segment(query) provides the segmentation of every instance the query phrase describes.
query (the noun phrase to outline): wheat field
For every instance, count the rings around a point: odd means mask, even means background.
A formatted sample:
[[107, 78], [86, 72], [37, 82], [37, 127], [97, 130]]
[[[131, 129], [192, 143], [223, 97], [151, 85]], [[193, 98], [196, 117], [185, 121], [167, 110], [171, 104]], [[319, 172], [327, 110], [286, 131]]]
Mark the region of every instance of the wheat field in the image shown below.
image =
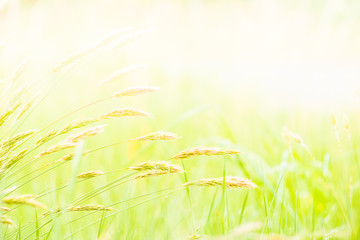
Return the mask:
[[9, 0], [0, 2], [0, 185], [1, 239], [280, 239], [360, 239], [360, 160], [359, 95], [357, 90], [360, 74], [357, 68], [360, 45], [359, 21], [360, 6], [357, 1], [264, 0], [244, 1], [169, 1], [159, 0], [109, 1], [81, 1]]

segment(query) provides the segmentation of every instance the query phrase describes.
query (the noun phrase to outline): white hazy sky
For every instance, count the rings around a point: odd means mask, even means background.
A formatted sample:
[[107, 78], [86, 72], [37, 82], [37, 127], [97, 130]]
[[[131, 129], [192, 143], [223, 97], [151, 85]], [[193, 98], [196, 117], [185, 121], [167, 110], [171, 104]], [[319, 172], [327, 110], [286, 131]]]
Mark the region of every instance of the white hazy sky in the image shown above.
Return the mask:
[[355, 96], [360, 84], [360, 8], [359, 1], [332, 0], [326, 1], [298, 0], [289, 1], [271, 0], [236, 1], [143, 1], [139, 0], [129, 1], [94, 0], [87, 3], [83, 1], [36, 1], [31, 4], [23, 5], [13, 0], [0, 13], [0, 38], [15, 34], [14, 43], [8, 52], [7, 58], [15, 63], [20, 61], [19, 55], [39, 56], [43, 55], [49, 58], [61, 58], [114, 30], [126, 26], [132, 26], [136, 29], [151, 28], [156, 30], [135, 45], [131, 61], [139, 59], [162, 71], [170, 76], [185, 74], [192, 74], [206, 77], [194, 79], [198, 81], [211, 81], [205, 76], [211, 76], [214, 86], [221, 84], [224, 88], [245, 91], [253, 90], [267, 97], [272, 97], [278, 104], [291, 102], [311, 104], [325, 104], [332, 105], [342, 102], [348, 102]]

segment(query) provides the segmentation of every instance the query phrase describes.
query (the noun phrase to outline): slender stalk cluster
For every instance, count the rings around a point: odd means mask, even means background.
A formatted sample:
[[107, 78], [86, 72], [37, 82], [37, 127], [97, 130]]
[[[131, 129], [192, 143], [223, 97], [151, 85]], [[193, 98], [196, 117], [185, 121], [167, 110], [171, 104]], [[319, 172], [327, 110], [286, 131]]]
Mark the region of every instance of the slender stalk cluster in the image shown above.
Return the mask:
[[40, 156], [45, 156], [62, 150], [76, 147], [79, 145], [80, 141], [88, 137], [94, 136], [99, 134], [103, 132], [104, 125], [100, 126], [99, 126], [92, 128], [87, 129], [83, 131], [78, 134], [72, 136], [63, 142], [59, 144], [53, 146], [40, 153]]

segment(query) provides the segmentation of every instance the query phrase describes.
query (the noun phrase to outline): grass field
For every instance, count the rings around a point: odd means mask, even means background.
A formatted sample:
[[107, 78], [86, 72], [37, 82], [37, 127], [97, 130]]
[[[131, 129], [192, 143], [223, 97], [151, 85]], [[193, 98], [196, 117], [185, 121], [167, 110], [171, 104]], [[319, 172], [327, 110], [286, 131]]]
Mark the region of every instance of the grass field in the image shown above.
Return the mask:
[[[360, 170], [359, 97], [354, 93], [358, 71], [349, 66], [357, 63], [358, 42], [356, 1], [326, 3], [306, 1], [273, 1], [267, 5], [263, 1], [195, 2], [135, 1], [104, 2], [10, 1], [0, 6], [0, 137], [1, 216], [0, 233], [3, 239], [358, 239], [360, 235]], [[326, 72], [317, 82], [297, 80], [314, 75], [312, 70], [319, 62], [325, 63], [313, 71]], [[261, 49], [257, 44], [265, 30], [274, 33], [278, 40], [267, 38]], [[285, 20], [307, 19], [305, 28], [292, 28]], [[284, 65], [288, 69], [277, 73], [270, 70]], [[349, 70], [349, 74], [338, 80], [336, 75]], [[232, 30], [231, 19], [241, 27]], [[294, 59], [301, 59], [298, 67], [292, 66]], [[302, 53], [297, 55], [294, 46], [298, 46]], [[245, 19], [252, 30], [247, 29]], [[128, 22], [136, 27], [127, 27]]]

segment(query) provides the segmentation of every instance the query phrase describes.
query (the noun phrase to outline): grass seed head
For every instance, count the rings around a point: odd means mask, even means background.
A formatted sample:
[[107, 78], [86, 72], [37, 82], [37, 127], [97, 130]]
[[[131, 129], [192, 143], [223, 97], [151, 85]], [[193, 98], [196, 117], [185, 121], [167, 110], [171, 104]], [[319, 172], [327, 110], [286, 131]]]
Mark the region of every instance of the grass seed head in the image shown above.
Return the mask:
[[223, 177], [202, 179], [197, 181], [190, 182], [183, 184], [186, 186], [222, 186], [224, 183], [227, 188], [247, 188], [251, 189], [259, 187], [258, 186], [250, 180], [242, 177], [234, 176], [225, 176], [225, 182]]
[[147, 162], [146, 162], [134, 165], [129, 167], [129, 169], [139, 171], [147, 171], [152, 170], [159, 171], [164, 171], [172, 173], [183, 172], [183, 170], [180, 166], [173, 164], [172, 164], [167, 161], [149, 161]]
[[77, 147], [80, 143], [78, 142], [66, 141], [59, 144], [53, 146], [40, 153], [40, 155], [41, 157], [46, 156], [53, 153], [58, 152], [62, 150], [69, 149], [69, 148], [73, 148]]
[[91, 171], [82, 173], [78, 175], [77, 174], [77, 178], [91, 178], [101, 175], [105, 174], [104, 173], [104, 172], [97, 170], [93, 171]]
[[104, 132], [104, 129], [105, 125], [100, 125], [102, 126], [98, 126], [91, 128], [87, 129], [80, 133], [73, 136], [69, 139], [69, 141], [75, 143], [80, 141], [85, 138], [97, 135]]
[[164, 140], [174, 140], [180, 138], [175, 134], [170, 132], [158, 131], [160, 132], [156, 132], [145, 135], [131, 140], [136, 141], [147, 141]]
[[44, 204], [36, 200], [35, 201], [35, 196], [30, 194], [25, 194], [27, 195], [23, 195], [6, 197], [3, 200], [3, 202], [7, 204], [25, 204], [31, 206], [40, 208], [47, 209], [47, 206]]
[[12, 210], [11, 209], [6, 207], [0, 206], [0, 210], [4, 212], [8, 212]]
[[9, 149], [10, 148], [17, 143], [22, 140], [34, 134], [37, 131], [30, 130], [32, 131], [26, 131], [19, 134], [13, 137], [6, 140], [0, 144], [1, 148]]
[[169, 171], [163, 170], [150, 170], [148, 171], [147, 171], [143, 173], [138, 174], [135, 178], [136, 179], [151, 177], [158, 176], [170, 173]]
[[107, 119], [115, 117], [128, 117], [147, 116], [151, 116], [150, 114], [133, 108], [124, 108], [120, 109], [117, 109], [105, 114], [98, 119], [102, 120]]
[[[138, 70], [142, 69], [146, 67], [146, 65], [136, 65], [132, 66], [126, 67], [117, 71], [113, 73], [109, 76], [99, 83], [99, 85], [101, 85], [115, 81], [120, 79]], [[129, 96], [133, 96], [131, 95], [126, 95]]]
[[15, 223], [9, 216], [3, 215], [0, 220], [2, 224], [4, 224], [8, 225], [12, 227], [16, 227], [16, 224]]
[[241, 153], [240, 151], [222, 148], [204, 147], [194, 147], [196, 148], [187, 149], [182, 151], [178, 154], [171, 158], [172, 159], [184, 159], [188, 158], [193, 157], [204, 155], [208, 156], [217, 155], [226, 155], [237, 154]]
[[73, 206], [66, 209], [69, 211], [110, 211], [114, 210], [113, 208], [109, 207], [104, 207], [103, 205], [93, 204], [87, 204], [89, 205], [79, 206]]
[[73, 159], [75, 155], [74, 153], [71, 153], [63, 157], [56, 161], [54, 162], [56, 163], [60, 162], [64, 162], [69, 161]]
[[6, 111], [0, 115], [0, 126], [2, 126], [9, 117], [21, 106], [21, 102], [17, 102], [16, 104], [12, 105], [9, 107], [8, 107]]
[[157, 91], [161, 90], [160, 89], [156, 87], [140, 86], [141, 87], [136, 87], [125, 89], [121, 91], [114, 94], [114, 97], [134, 96], [140, 95]]

